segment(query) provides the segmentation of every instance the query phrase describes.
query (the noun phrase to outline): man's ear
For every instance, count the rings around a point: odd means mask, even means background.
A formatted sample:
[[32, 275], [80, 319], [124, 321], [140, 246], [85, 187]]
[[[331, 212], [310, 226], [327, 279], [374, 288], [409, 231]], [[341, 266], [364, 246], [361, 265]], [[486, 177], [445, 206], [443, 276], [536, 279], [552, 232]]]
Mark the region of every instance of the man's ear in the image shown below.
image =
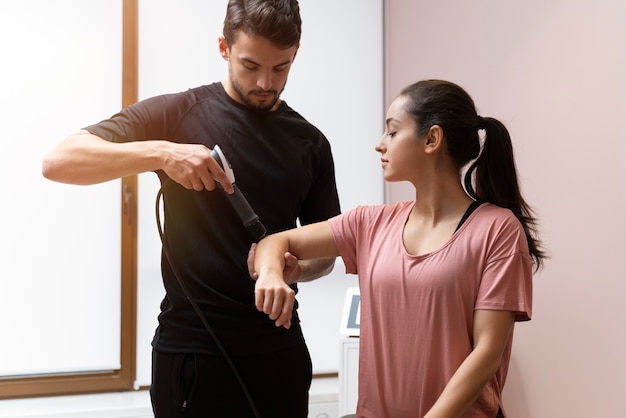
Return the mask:
[[220, 54], [224, 60], [228, 61], [229, 59], [229, 48], [226, 41], [224, 37], [219, 37], [218, 40], [218, 46]]
[[442, 128], [438, 125], [434, 125], [430, 127], [430, 128], [426, 136], [424, 144], [426, 152], [432, 154], [440, 152], [443, 150], [443, 146], [444, 134]]

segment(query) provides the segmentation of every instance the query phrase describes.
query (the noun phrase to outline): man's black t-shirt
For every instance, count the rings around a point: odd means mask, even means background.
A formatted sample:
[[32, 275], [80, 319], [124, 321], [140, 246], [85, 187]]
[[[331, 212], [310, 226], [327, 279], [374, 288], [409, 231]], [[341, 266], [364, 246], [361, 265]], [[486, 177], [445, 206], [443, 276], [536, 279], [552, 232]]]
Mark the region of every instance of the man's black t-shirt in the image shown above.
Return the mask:
[[[159, 96], [142, 101], [99, 123], [84, 129], [109, 141], [119, 142], [160, 139], [183, 143], [200, 143], [212, 149], [217, 143], [231, 164], [238, 186], [270, 233], [295, 227], [298, 218], [302, 224], [328, 219], [340, 212], [335, 180], [334, 165], [329, 143], [322, 133], [284, 102], [274, 112], [258, 112], [249, 110], [231, 99], [219, 82], [181, 93]], [[164, 233], [170, 249], [174, 267], [230, 355], [244, 355], [281, 349], [303, 342], [295, 307], [290, 330], [276, 327], [266, 314], [257, 311], [254, 305], [254, 282], [248, 275], [246, 260], [252, 239], [221, 190], [201, 191], [188, 190], [167, 178], [164, 172], [158, 172], [162, 184], [164, 200]], [[180, 288], [167, 257], [163, 256], [161, 264], [166, 296], [162, 302], [158, 328], [152, 346], [159, 351], [219, 354], [218, 350]]]

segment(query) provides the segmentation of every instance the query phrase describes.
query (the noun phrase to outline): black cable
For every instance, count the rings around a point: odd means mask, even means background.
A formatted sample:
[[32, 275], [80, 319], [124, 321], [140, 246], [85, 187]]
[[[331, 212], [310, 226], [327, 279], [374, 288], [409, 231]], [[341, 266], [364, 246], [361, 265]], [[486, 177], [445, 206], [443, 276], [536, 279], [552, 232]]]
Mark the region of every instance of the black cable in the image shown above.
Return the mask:
[[170, 258], [169, 246], [162, 230], [160, 212], [160, 202], [163, 195], [163, 186], [171, 180], [168, 179], [161, 187], [157, 193], [156, 202], [156, 218], [158, 231], [163, 247], [164, 252], [169, 262], [172, 271], [186, 298], [191, 305], [207, 331], [213, 340], [231, 369], [241, 388], [256, 418], [261, 418], [260, 414], [240, 375], [230, 357], [199, 307], [191, 296], [186, 286], [181, 278], [177, 273], [174, 264]]

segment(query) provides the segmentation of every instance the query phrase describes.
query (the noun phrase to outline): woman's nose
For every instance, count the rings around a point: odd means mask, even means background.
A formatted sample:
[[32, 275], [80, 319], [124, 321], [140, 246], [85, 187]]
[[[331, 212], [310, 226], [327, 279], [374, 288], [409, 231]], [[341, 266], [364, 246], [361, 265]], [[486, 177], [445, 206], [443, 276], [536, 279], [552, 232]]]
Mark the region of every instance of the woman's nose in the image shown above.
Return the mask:
[[384, 143], [384, 135], [379, 141], [375, 147], [375, 151], [382, 153], [384, 153], [385, 144]]

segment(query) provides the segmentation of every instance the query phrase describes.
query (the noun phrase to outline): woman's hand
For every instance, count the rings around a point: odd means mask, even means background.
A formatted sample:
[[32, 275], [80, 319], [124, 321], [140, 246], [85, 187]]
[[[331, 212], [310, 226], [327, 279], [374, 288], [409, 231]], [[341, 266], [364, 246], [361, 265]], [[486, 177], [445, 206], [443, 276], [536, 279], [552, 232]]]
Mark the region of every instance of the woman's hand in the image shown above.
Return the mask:
[[263, 312], [268, 315], [271, 320], [274, 320], [277, 327], [283, 326], [288, 330], [291, 325], [292, 311], [295, 303], [295, 291], [287, 284], [283, 278], [282, 272], [274, 271], [267, 269], [263, 269], [258, 275], [255, 285], [255, 305], [258, 310]]

